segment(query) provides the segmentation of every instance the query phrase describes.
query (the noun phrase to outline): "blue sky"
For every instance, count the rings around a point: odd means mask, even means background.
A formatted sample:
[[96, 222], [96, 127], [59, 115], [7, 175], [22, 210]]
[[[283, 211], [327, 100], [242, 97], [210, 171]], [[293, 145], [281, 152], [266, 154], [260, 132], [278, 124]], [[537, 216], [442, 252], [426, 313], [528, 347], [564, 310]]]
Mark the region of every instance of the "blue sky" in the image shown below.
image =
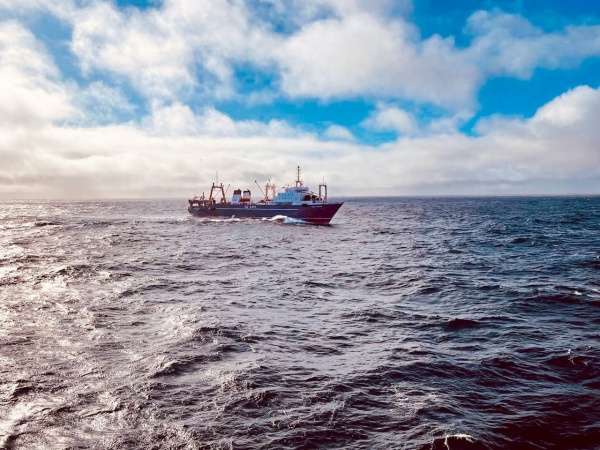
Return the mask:
[[0, 198], [185, 197], [201, 191], [218, 170], [222, 179], [242, 185], [269, 178], [281, 185], [292, 181], [295, 166], [302, 165], [307, 182], [317, 183], [324, 175], [337, 195], [456, 195], [600, 193], [600, 132], [596, 124], [600, 119], [600, 5], [597, 1], [485, 0], [220, 0], [84, 1], [0, 0]]

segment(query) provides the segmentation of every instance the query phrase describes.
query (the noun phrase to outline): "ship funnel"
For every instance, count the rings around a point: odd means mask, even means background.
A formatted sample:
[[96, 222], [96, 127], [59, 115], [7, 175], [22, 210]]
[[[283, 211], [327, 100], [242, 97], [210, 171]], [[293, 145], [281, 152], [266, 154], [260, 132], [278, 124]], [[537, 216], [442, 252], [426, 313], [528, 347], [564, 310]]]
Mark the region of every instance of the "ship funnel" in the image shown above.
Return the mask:
[[236, 204], [240, 203], [242, 195], [242, 193], [241, 189], [235, 189], [232, 198], [232, 203]]
[[247, 189], [243, 191], [243, 192], [241, 200], [242, 202], [247, 203], [251, 202], [251, 191]]

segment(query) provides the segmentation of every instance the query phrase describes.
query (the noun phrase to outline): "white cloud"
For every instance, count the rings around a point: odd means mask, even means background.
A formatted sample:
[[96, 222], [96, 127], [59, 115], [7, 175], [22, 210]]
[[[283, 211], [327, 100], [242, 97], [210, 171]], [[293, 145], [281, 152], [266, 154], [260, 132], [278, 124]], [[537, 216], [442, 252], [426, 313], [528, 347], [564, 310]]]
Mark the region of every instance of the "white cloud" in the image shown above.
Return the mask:
[[422, 136], [440, 134], [453, 134], [458, 132], [459, 127], [472, 117], [472, 112], [468, 110], [459, 111], [451, 115], [447, 115], [433, 118], [427, 117], [419, 119], [417, 117], [418, 112], [414, 113], [408, 111], [386, 103], [380, 102], [375, 109], [360, 125], [373, 131], [394, 132], [404, 136]]
[[276, 55], [282, 71], [282, 89], [291, 96], [300, 96], [324, 98], [343, 97], [354, 97], [366, 95], [405, 98], [452, 107], [466, 107], [472, 102], [475, 89], [480, 81], [478, 69], [465, 58], [462, 53], [454, 48], [453, 41], [436, 36], [419, 43], [416, 28], [402, 20], [388, 21], [374, 15], [363, 13], [358, 13], [339, 19], [329, 19], [311, 23], [286, 40]]
[[[127, 81], [150, 101], [186, 101], [193, 95], [209, 99], [230, 97], [236, 94], [236, 68], [238, 64], [274, 75], [274, 86], [256, 86], [249, 101], [266, 101], [278, 95], [324, 99], [366, 97], [387, 100], [402, 99], [437, 105], [447, 109], [450, 115], [472, 111], [475, 105], [475, 94], [487, 75], [505, 75], [528, 78], [536, 67], [555, 68], [574, 66], [584, 58], [600, 54], [600, 26], [567, 27], [563, 32], [545, 33], [520, 16], [503, 13], [499, 10], [475, 12], [464, 29], [474, 37], [469, 47], [457, 48], [452, 37], [443, 38], [437, 34], [422, 40], [417, 29], [408, 19], [413, 4], [408, 0], [269, 0], [278, 16], [263, 16], [248, 1], [206, 0], [165, 0], [152, 9], [119, 8], [112, 2], [91, 2], [23, 0], [0, 0], [0, 9], [21, 15], [43, 10], [55, 15], [73, 27], [71, 47], [87, 76], [106, 75]], [[300, 25], [289, 34], [276, 32], [277, 20], [291, 17]]]
[[58, 79], [58, 71], [44, 48], [35, 38], [32, 33], [15, 21], [0, 22], [0, 122], [5, 126], [43, 125], [54, 121], [66, 119], [72, 116], [75, 111], [70, 101], [70, 96], [68, 92]]
[[326, 139], [346, 141], [354, 141], [355, 139], [354, 135], [346, 128], [342, 126], [338, 125], [330, 125], [325, 131], [323, 135]]
[[[328, 12], [340, 17], [366, 12], [384, 17], [388, 17], [395, 13], [403, 15], [408, 15], [412, 10], [412, 0], [296, 0], [292, 2], [293, 6], [294, 16], [299, 16], [304, 19], [304, 23], [312, 21], [319, 17], [323, 17]], [[280, 10], [283, 9], [281, 3], [279, 3]]]
[[145, 119], [144, 123], [146, 128], [152, 133], [161, 136], [183, 136], [197, 134], [200, 130], [200, 125], [192, 110], [187, 106], [180, 103], [175, 103], [167, 107], [163, 107], [156, 105], [151, 116]]
[[73, 119], [74, 122], [82, 124], [100, 124], [113, 123], [119, 121], [120, 115], [123, 114], [131, 116], [136, 111], [136, 106], [130, 102], [119, 87], [109, 86], [104, 81], [94, 81], [88, 86], [84, 88], [74, 90], [73, 97], [73, 101], [79, 108], [79, 117]]
[[[235, 94], [235, 64], [249, 64], [255, 69], [279, 72], [283, 93], [290, 96], [324, 98], [382, 95], [394, 98], [402, 97], [454, 107], [470, 104], [480, 80], [478, 69], [455, 48], [452, 40], [436, 36], [421, 42], [416, 28], [400, 17], [390, 18], [389, 12], [397, 9], [408, 10], [406, 5], [384, 0], [378, 2], [325, 0], [298, 2], [283, 7], [287, 13], [328, 8], [338, 15], [316, 16], [291, 35], [278, 34], [261, 18], [255, 17], [244, 2], [231, 2], [224, 0], [200, 0], [193, 2], [178, 0], [166, 0], [162, 7], [139, 10], [134, 8], [118, 9], [110, 2], [93, 2], [78, 8], [71, 5], [60, 10], [52, 3], [47, 6], [51, 12], [70, 22], [73, 28], [72, 51], [76, 54], [85, 73], [90, 76], [97, 71], [123, 77], [150, 99], [183, 100], [194, 90], [212, 97], [226, 97]], [[30, 8], [41, 8], [40, 2], [29, 1]], [[454, 77], [448, 77], [448, 70], [453, 70]]]
[[472, 118], [473, 114], [472, 111], [466, 110], [462, 110], [453, 113], [453, 114], [440, 117], [433, 119], [422, 128], [422, 133], [435, 134], [449, 134], [458, 132], [459, 128]]
[[153, 135], [160, 136], [207, 136], [228, 138], [245, 137], [299, 138], [309, 136], [308, 133], [288, 125], [285, 121], [274, 120], [263, 122], [252, 120], [235, 121], [225, 114], [211, 107], [205, 109], [199, 114], [195, 114], [187, 105], [177, 102], [167, 106], [155, 105], [150, 116], [143, 121], [144, 129]]
[[176, 196], [183, 198], [205, 189], [214, 178], [214, 174], [217, 170], [227, 182], [250, 186], [255, 179], [276, 181], [279, 185], [291, 182], [293, 168], [300, 163], [308, 174], [321, 174], [325, 165], [315, 162], [310, 154], [317, 150], [326, 160], [333, 149], [311, 137], [291, 138], [266, 136], [262, 137], [184, 136], [156, 136], [131, 124], [124, 126], [88, 127], [84, 128], [54, 127], [32, 130], [25, 134], [11, 131], [0, 136], [0, 151], [3, 163], [0, 167], [0, 198], [28, 197], [32, 198], [129, 197], [153, 197]]
[[24, 15], [39, 11], [47, 11], [59, 17], [67, 17], [75, 8], [75, 2], [72, 0], [0, 0], [0, 11], [4, 10], [16, 15]]
[[179, 90], [195, 84], [195, 78], [190, 69], [193, 56], [183, 36], [179, 35], [169, 28], [169, 24], [163, 24], [155, 11], [141, 13], [134, 9], [119, 11], [111, 3], [99, 2], [78, 11], [73, 18], [73, 33], [72, 50], [78, 56], [84, 71], [88, 73], [96, 69], [108, 71], [127, 77], [131, 83], [144, 93], [152, 96], [169, 97]]
[[332, 195], [383, 194], [428, 194], [567, 193], [583, 189], [600, 191], [600, 153], [597, 149], [600, 133], [595, 120], [600, 114], [600, 90], [587, 87], [580, 87], [562, 95], [540, 108], [532, 119], [522, 120], [497, 118], [481, 124], [479, 137], [468, 137], [456, 132], [431, 136], [407, 137], [377, 148], [344, 141], [321, 141], [314, 135], [281, 133], [273, 123], [237, 122], [215, 110], [208, 110], [197, 115], [179, 103], [156, 109], [150, 122], [141, 127], [133, 125], [79, 128], [51, 126], [26, 130], [3, 129], [0, 139], [0, 151], [3, 163], [0, 169], [0, 196], [115, 197], [185, 196], [200, 192], [211, 180], [218, 169], [223, 180], [242, 186], [259, 179], [272, 179], [279, 185], [291, 181], [293, 167], [301, 165], [306, 175], [318, 179], [324, 174], [330, 185]]
[[587, 57], [600, 55], [600, 26], [567, 27], [563, 32], [545, 33], [521, 16], [506, 14], [498, 10], [476, 12], [469, 19], [465, 30], [473, 36], [471, 45], [463, 49], [456, 47], [453, 39], [434, 35], [422, 41], [417, 29], [401, 17], [391, 18], [373, 9], [359, 7], [360, 2], [350, 2], [341, 7], [337, 1], [325, 1], [339, 11], [339, 16], [309, 22], [283, 42], [276, 56], [281, 71], [283, 91], [293, 97], [313, 97], [327, 99], [366, 96], [408, 99], [416, 102], [429, 103], [447, 108], [452, 114], [473, 111], [476, 92], [487, 75], [505, 75], [528, 78], [537, 66], [552, 69], [575, 66]]
[[351, 185], [348, 180], [355, 179], [355, 185], [369, 186], [369, 180], [377, 179], [379, 189], [370, 190], [370, 194], [431, 194], [568, 193], [600, 191], [600, 154], [597, 144], [600, 140], [600, 128], [596, 123], [600, 113], [600, 89], [581, 86], [560, 96], [540, 108], [531, 119], [509, 119], [499, 117], [481, 124], [478, 137], [468, 137], [456, 131], [441, 134], [402, 138], [394, 143], [381, 146], [376, 153], [365, 147], [339, 155], [335, 164], [345, 176], [344, 185]]
[[396, 107], [383, 104], [378, 104], [376, 110], [360, 125], [378, 131], [392, 131], [405, 134], [413, 134], [418, 131], [418, 125], [413, 115], [406, 111]]
[[498, 10], [491, 11], [478, 11], [468, 19], [466, 30], [474, 36], [473, 42], [467, 51], [470, 60], [478, 64], [486, 74], [515, 76], [521, 78], [529, 78], [536, 67], [552, 69], [574, 66], [587, 57], [600, 55], [600, 26], [587, 26], [569, 27], [560, 33], [545, 33], [520, 16], [504, 13]]
[[554, 126], [570, 127], [576, 125], [582, 125], [593, 130], [597, 130], [593, 125], [600, 117], [600, 92], [587, 86], [581, 86], [556, 98], [539, 109], [532, 120], [533, 124], [546, 124]]
[[[4, 7], [19, 12], [45, 8], [62, 19], [70, 22], [73, 28], [72, 49], [79, 59], [82, 69], [90, 76], [98, 71], [127, 79], [133, 87], [152, 100], [184, 101], [195, 92], [209, 98], [229, 97], [235, 94], [235, 68], [237, 64], [249, 64], [253, 70], [265, 70], [280, 77], [281, 95], [326, 99], [368, 96], [377, 98], [404, 99], [442, 106], [452, 113], [471, 111], [475, 103], [475, 95], [486, 75], [506, 75], [528, 78], [536, 67], [557, 68], [576, 64], [586, 57], [600, 54], [600, 26], [569, 27], [560, 33], [544, 33], [521, 16], [506, 14], [498, 10], [476, 12], [469, 19], [465, 30], [473, 36], [471, 47], [457, 48], [453, 39], [436, 35], [422, 41], [416, 27], [394, 12], [409, 12], [412, 6], [410, 1], [323, 0], [272, 2], [281, 16], [300, 16], [301, 27], [289, 35], [275, 32], [269, 17], [260, 17], [245, 1], [233, 2], [222, 0], [166, 0], [159, 7], [141, 10], [134, 8], [119, 9], [111, 2], [90, 2], [77, 6], [72, 2], [51, 2], [2, 0]], [[257, 86], [256, 93], [266, 86]]]
[[192, 88], [214, 97], [233, 95], [233, 63], [240, 61], [249, 61], [257, 66], [270, 63], [267, 56], [272, 46], [274, 37], [266, 32], [260, 23], [250, 23], [250, 15], [243, 2], [231, 2], [224, 0], [200, 0], [192, 2], [181, 0], [166, 0], [161, 8], [152, 8], [141, 11], [134, 8], [122, 10], [107, 2], [96, 2], [75, 12], [71, 17], [73, 32], [72, 49], [79, 58], [85, 71], [106, 71], [126, 77], [141, 92], [151, 98], [175, 99], [186, 96]]
[[597, 120], [600, 115], [600, 89], [593, 89], [587, 86], [580, 86], [556, 98], [540, 108], [532, 118], [527, 120], [505, 119], [498, 117], [484, 121], [476, 128], [491, 146], [501, 148], [497, 158], [503, 155], [507, 162], [516, 161], [520, 164], [524, 177], [539, 172], [549, 179], [553, 178], [562, 179], [600, 175], [600, 152], [597, 147], [600, 137], [600, 129], [597, 125]]

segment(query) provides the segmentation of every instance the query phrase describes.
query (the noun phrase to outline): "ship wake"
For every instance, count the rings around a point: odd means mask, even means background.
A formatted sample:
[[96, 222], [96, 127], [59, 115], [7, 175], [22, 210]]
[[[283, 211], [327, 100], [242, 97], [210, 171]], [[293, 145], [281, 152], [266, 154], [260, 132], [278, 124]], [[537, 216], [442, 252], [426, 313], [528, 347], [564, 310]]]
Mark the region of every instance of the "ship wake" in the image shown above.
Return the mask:
[[284, 215], [277, 215], [275, 216], [270, 218], [264, 219], [262, 219], [271, 222], [277, 222], [285, 224], [302, 225], [308, 225], [309, 223], [303, 220], [289, 217]]

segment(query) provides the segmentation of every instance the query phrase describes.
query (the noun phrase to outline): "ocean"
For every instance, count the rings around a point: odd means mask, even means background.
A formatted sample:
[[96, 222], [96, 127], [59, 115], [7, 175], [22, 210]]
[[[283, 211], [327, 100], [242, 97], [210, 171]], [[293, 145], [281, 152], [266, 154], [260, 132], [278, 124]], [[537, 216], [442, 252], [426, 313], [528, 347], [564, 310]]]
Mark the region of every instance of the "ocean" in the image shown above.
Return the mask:
[[187, 214], [187, 199], [98, 201], [5, 201], [0, 203], [0, 448], [9, 449], [478, 449], [600, 449], [600, 197], [401, 198], [348, 198], [329, 226], [305, 225], [281, 218], [276, 220], [200, 219]]

